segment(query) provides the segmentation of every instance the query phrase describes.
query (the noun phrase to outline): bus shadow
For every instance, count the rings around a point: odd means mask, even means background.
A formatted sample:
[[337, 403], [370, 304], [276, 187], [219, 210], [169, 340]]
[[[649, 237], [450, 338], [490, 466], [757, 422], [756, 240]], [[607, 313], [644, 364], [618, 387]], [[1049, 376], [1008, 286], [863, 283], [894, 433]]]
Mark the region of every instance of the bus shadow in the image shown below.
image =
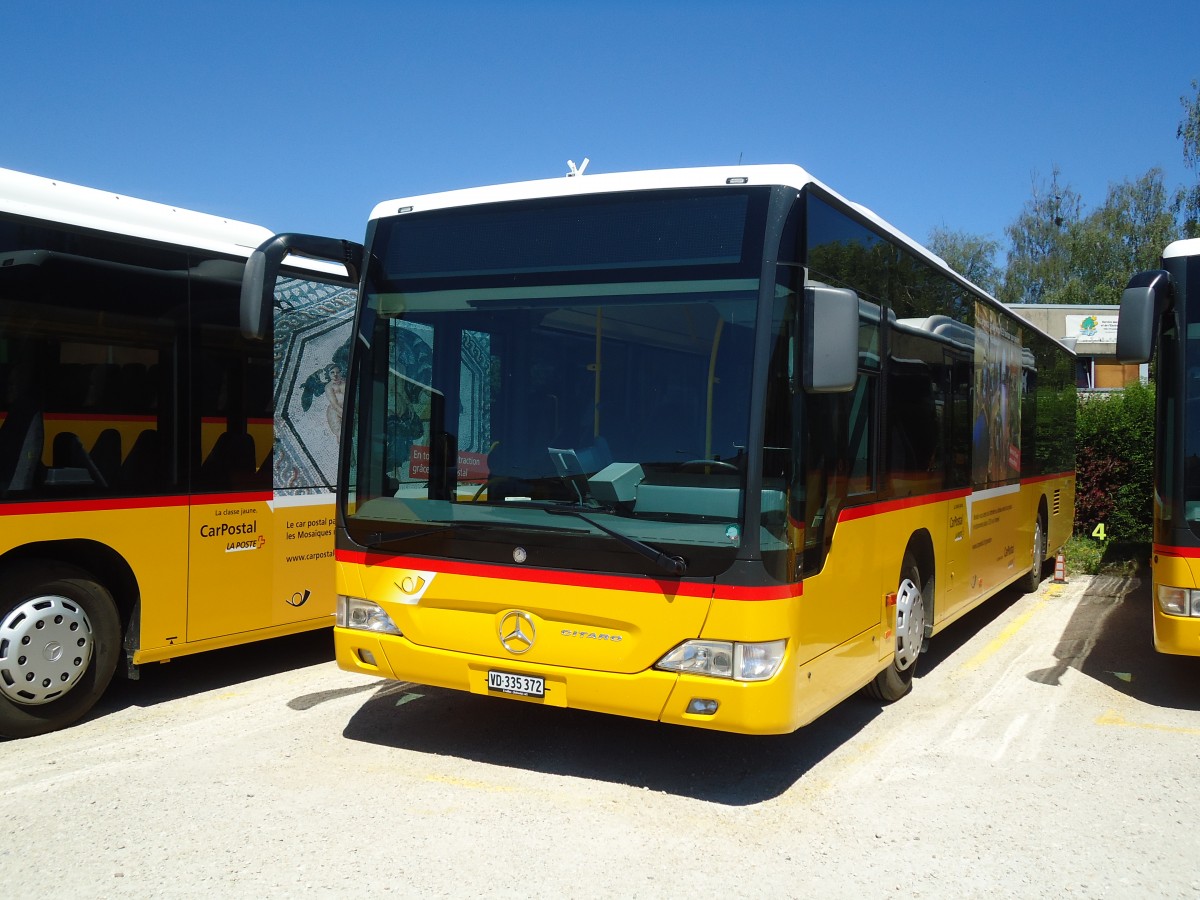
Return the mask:
[[273, 675], [334, 660], [331, 629], [314, 631], [181, 657], [164, 664], [153, 663], [143, 666], [138, 680], [129, 680], [118, 675], [94, 707], [81, 721], [90, 721], [130, 708], [150, 708], [160, 704], [215, 690], [224, 689]]
[[1151, 579], [1147, 572], [1141, 576], [1094, 576], [1064, 630], [1055, 649], [1056, 665], [1029, 673], [1027, 677], [1042, 684], [1057, 685], [1068, 669], [1074, 669], [1128, 697], [1157, 707], [1200, 712], [1200, 694], [1195, 690], [1200, 677], [1200, 659], [1161, 654], [1154, 650], [1151, 617]]
[[731, 806], [753, 805], [780, 795], [879, 714], [880, 705], [859, 697], [850, 698], [812, 723], [789, 735], [753, 736], [731, 734], [475, 695], [427, 686], [386, 683], [354, 713], [343, 732], [345, 738], [391, 748], [466, 759], [491, 765], [614, 783]]
[[[348, 739], [396, 749], [468, 759], [485, 764], [616, 783], [731, 806], [748, 806], [779, 797], [837, 749], [851, 740], [884, 711], [884, 706], [859, 692], [790, 735], [750, 736], [703, 730], [476, 695], [420, 685], [383, 682], [352, 716], [342, 734]], [[921, 691], [919, 681], [1023, 596], [1019, 590], [1009, 588], [940, 633], [922, 656], [914, 690]]]
[[948, 626], [931, 639], [919, 658], [918, 669], [915, 679], [919, 682], [922, 677], [931, 674], [943, 662], [960, 651], [971, 639], [1028, 595], [1017, 586], [1008, 586]]

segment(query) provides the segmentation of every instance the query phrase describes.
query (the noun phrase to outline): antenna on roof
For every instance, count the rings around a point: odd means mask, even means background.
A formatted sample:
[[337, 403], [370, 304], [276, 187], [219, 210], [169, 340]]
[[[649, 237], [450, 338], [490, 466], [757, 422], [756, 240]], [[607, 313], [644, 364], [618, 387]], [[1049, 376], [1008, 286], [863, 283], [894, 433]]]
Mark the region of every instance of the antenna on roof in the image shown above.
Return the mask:
[[569, 173], [567, 173], [567, 177], [572, 177], [581, 176], [589, 163], [590, 159], [585, 157], [580, 165], [577, 167], [573, 160], [568, 160]]

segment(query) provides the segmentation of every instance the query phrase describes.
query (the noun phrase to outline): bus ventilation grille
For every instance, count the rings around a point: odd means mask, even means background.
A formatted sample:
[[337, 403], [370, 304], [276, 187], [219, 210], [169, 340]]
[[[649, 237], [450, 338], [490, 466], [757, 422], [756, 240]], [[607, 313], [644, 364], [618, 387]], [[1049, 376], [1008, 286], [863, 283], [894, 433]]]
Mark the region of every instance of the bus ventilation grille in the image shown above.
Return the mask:
[[1053, 496], [1053, 515], [1058, 516], [1061, 511], [1061, 489], [1055, 489]]

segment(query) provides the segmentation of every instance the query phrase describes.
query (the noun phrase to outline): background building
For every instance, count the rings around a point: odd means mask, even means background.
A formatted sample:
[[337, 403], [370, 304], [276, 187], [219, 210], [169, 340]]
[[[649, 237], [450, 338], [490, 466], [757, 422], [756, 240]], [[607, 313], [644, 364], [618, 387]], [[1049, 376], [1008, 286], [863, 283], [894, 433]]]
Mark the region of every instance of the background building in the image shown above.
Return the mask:
[[1086, 390], [1106, 390], [1119, 389], [1133, 381], [1147, 379], [1147, 366], [1123, 365], [1115, 357], [1119, 307], [1112, 305], [1011, 304], [1008, 308], [1052, 336], [1060, 339], [1075, 350], [1078, 356], [1076, 378], [1077, 387]]

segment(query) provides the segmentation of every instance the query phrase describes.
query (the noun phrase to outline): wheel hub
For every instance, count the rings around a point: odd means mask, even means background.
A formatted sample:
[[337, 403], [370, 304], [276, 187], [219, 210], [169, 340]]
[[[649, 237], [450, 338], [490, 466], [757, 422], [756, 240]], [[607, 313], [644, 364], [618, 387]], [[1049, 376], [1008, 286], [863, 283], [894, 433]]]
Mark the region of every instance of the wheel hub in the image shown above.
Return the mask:
[[896, 606], [896, 653], [895, 662], [897, 669], [904, 671], [915, 663], [924, 642], [924, 610], [920, 588], [910, 579], [904, 579], [898, 588]]
[[81, 678], [91, 661], [94, 639], [91, 624], [83, 610], [77, 603], [61, 596], [39, 596], [21, 603], [0, 622], [0, 693], [15, 702], [26, 705], [39, 705], [51, 702], [67, 693]]

